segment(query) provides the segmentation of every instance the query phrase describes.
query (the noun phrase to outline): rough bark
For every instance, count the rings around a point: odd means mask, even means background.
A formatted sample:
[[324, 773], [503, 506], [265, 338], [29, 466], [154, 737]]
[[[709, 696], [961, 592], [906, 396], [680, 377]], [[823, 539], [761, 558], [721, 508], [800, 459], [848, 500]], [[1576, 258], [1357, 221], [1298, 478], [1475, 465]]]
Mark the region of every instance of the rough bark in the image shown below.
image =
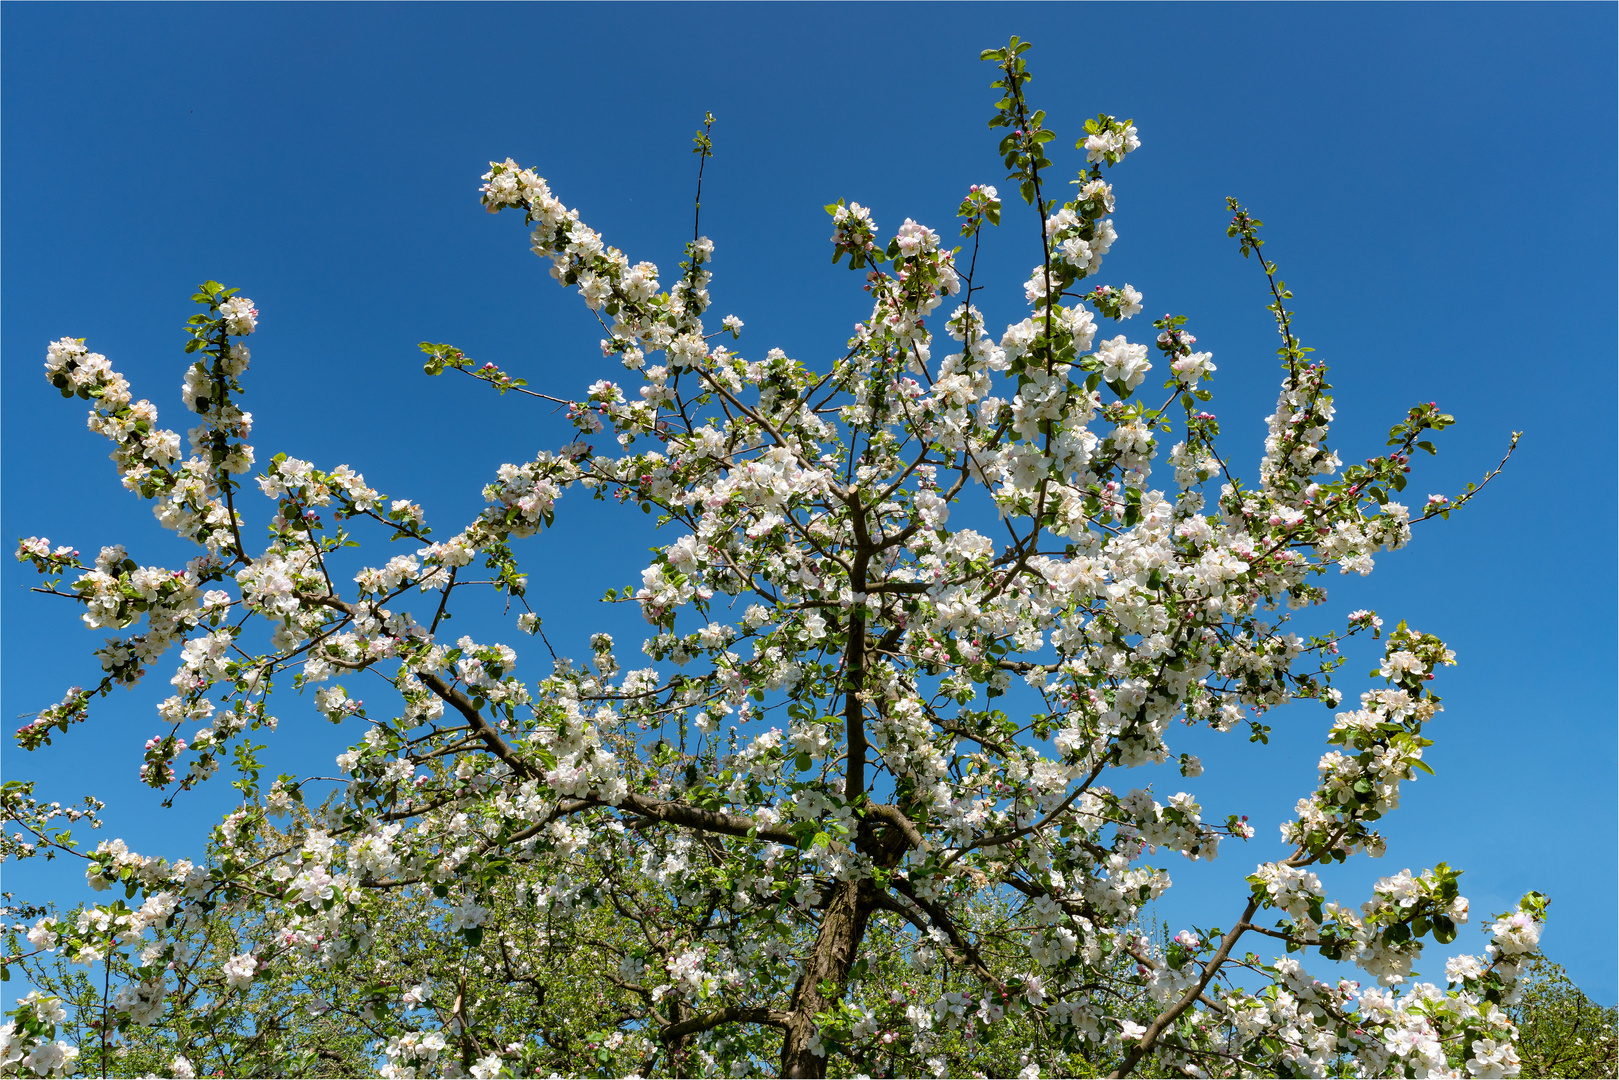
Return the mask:
[[[816, 1029], [814, 1015], [830, 1008], [841, 998], [846, 978], [858, 952], [874, 903], [874, 884], [868, 880], [859, 882], [841, 882], [837, 884], [823, 918], [814, 949], [794, 990], [783, 1039], [780, 1076], [791, 1078], [821, 1078], [825, 1076], [827, 1059], [810, 1052], [808, 1044]], [[823, 984], [830, 984], [831, 994], [823, 993]]]

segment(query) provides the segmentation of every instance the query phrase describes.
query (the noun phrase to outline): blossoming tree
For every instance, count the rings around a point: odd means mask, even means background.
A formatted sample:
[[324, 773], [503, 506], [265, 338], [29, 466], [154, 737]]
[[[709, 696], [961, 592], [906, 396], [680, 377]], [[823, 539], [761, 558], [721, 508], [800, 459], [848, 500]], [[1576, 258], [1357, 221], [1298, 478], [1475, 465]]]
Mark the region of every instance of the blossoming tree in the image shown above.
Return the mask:
[[[386, 1075], [525, 1075], [572, 1038], [572, 1071], [696, 1074], [945, 1074], [977, 1067], [974, 1051], [1016, 1032], [1022, 1073], [1514, 1075], [1510, 1002], [1544, 916], [1538, 893], [1495, 920], [1485, 952], [1449, 962], [1446, 983], [1402, 987], [1427, 938], [1448, 944], [1470, 914], [1450, 867], [1383, 876], [1363, 903], [1330, 900], [1312, 867], [1384, 850], [1377, 825], [1419, 770], [1439, 703], [1429, 683], [1454, 657], [1438, 638], [1355, 611], [1340, 631], [1301, 638], [1282, 611], [1322, 604], [1321, 574], [1372, 571], [1375, 552], [1407, 543], [1414, 515], [1400, 502], [1413, 454], [1453, 420], [1429, 403], [1410, 409], [1380, 454], [1346, 467], [1327, 443], [1334, 410], [1324, 367], [1300, 344], [1255, 219], [1233, 201], [1229, 232], [1269, 282], [1283, 376], [1256, 483], [1233, 475], [1207, 404], [1215, 363], [1173, 315], [1135, 342], [1121, 325], [1144, 308], [1136, 289], [1091, 284], [1116, 238], [1110, 170], [1139, 145], [1136, 127], [1106, 114], [1086, 122], [1073, 198], [1052, 196], [1051, 129], [1027, 101], [1026, 41], [993, 50], [1001, 156], [1043, 253], [1022, 288], [1030, 314], [993, 337], [977, 305], [976, 253], [1004, 210], [995, 186], [973, 186], [960, 205], [962, 249], [909, 218], [890, 237], [857, 202], [830, 205], [834, 257], [857, 271], [873, 306], [830, 367], [735, 351], [741, 320], [707, 324], [712, 243], [696, 233], [673, 276], [610, 245], [530, 171], [507, 159], [484, 175], [483, 207], [523, 217], [533, 250], [598, 319], [635, 386], [597, 381], [580, 400], [551, 397], [447, 344], [424, 343], [428, 367], [566, 406], [578, 440], [499, 470], [476, 520], [446, 529], [410, 498], [386, 498], [350, 466], [255, 457], [241, 400], [258, 310], [212, 281], [197, 292], [183, 397], [198, 423], [182, 440], [101, 356], [71, 337], [49, 345], [45, 374], [65, 397], [89, 400], [91, 429], [110, 440], [124, 485], [199, 552], [182, 568], [143, 566], [115, 545], [92, 560], [34, 537], [18, 549], [106, 640], [100, 686], [73, 690], [17, 733], [31, 751], [89, 720], [93, 701], [178, 649], [179, 661], [140, 772], [154, 789], [200, 785], [233, 757], [244, 799], [195, 862], [142, 855], [113, 840], [83, 852], [59, 828], [80, 815], [8, 783], [9, 856], [55, 851], [84, 858], [90, 885], [125, 898], [23, 926], [7, 965], [58, 955], [109, 972], [96, 1039], [59, 1039], [63, 1002], [42, 992], [23, 999], [4, 1028], [3, 1069], [51, 1076], [108, 1060], [120, 1032], [153, 1025], [188, 1031], [168, 1069], [189, 1075], [229, 1019], [239, 1040], [263, 1036], [240, 1018], [277, 995], [339, 984]], [[1301, 698], [1338, 706], [1339, 641], [1360, 633], [1385, 641], [1376, 681], [1333, 724], [1317, 782], [1280, 829], [1285, 846], [1200, 927], [1156, 943], [1141, 933], [1141, 909], [1171, 885], [1155, 854], [1205, 860], [1254, 831], [1239, 817], [1207, 821], [1193, 793], [1156, 798], [1128, 770], [1172, 761], [1191, 779], [1202, 765], [1169, 745], [1179, 725], [1262, 734], [1264, 713]], [[628, 594], [652, 626], [637, 667], [602, 633], [586, 666], [558, 660], [525, 679], [513, 646], [446, 634], [445, 619], [470, 593], [493, 590], [523, 610], [513, 630], [540, 632], [517, 542], [550, 525], [565, 492], [580, 489], [655, 513], [670, 535]], [[304, 702], [357, 734], [334, 788], [311, 772], [261, 785], [252, 737]], [[597, 981], [589, 1041], [545, 1027], [546, 986]], [[1358, 964], [1372, 984], [1311, 978], [1295, 952]], [[1041, 706], [1013, 716], [993, 706], [1016, 679]], [[1478, 489], [1430, 497], [1415, 518], [1447, 517]], [[338, 572], [349, 546], [394, 543], [356, 573]], [[350, 693], [368, 670], [393, 685], [392, 702]], [[1287, 952], [1271, 961], [1238, 946], [1263, 937]]]

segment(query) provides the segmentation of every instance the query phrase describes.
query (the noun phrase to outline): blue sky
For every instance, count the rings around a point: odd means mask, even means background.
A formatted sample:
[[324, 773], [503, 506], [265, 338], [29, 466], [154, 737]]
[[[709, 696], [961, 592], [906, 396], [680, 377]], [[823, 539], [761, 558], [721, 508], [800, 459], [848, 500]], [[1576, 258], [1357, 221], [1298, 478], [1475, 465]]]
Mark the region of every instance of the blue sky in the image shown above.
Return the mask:
[[[187, 555], [119, 485], [77, 402], [62, 402], [40, 377], [46, 341], [85, 336], [176, 424], [189, 293], [206, 277], [242, 287], [263, 312], [247, 386], [261, 461], [277, 451], [362, 470], [373, 487], [420, 500], [442, 522], [470, 519], [496, 466], [567, 441], [562, 422], [543, 409], [421, 374], [418, 340], [448, 341], [565, 396], [612, 375], [588, 312], [549, 280], [516, 221], [480, 213], [477, 182], [492, 157], [530, 164], [611, 243], [672, 270], [691, 223], [693, 128], [712, 109], [717, 152], [704, 181], [704, 231], [716, 241], [715, 305], [746, 320], [744, 354], [778, 346], [814, 365], [831, 359], [864, 309], [857, 281], [828, 260], [826, 202], [857, 199], [889, 230], [911, 216], [945, 232], [968, 184], [1001, 181], [983, 50], [1016, 33], [1034, 42], [1032, 100], [1047, 110], [1058, 171], [1071, 172], [1081, 122], [1101, 110], [1136, 120], [1144, 147], [1115, 173], [1120, 236], [1100, 280], [1143, 290], [1148, 313], [1180, 312], [1219, 366], [1215, 404], [1233, 457], [1252, 475], [1278, 376], [1261, 278], [1224, 235], [1226, 194], [1253, 208], [1296, 299], [1298, 332], [1332, 366], [1339, 419], [1332, 442], [1347, 461], [1371, 455], [1411, 403], [1434, 400], [1460, 420], [1415, 478], [1413, 494], [1455, 491], [1496, 464], [1513, 429], [1527, 433], [1505, 474], [1453, 521], [1423, 524], [1411, 549], [1383, 557], [1373, 577], [1328, 580], [1334, 615], [1361, 606], [1443, 636], [1457, 652], [1429, 759], [1439, 774], [1409, 787], [1384, 860], [1339, 867], [1331, 882], [1345, 901], [1364, 898], [1375, 876], [1449, 860], [1482, 917], [1535, 887], [1554, 898], [1544, 945], [1599, 1001], [1615, 1001], [1614, 433], [1615, 9], [1609, 5], [560, 6], [26, 5], [4, 5], [0, 374], [4, 536], [44, 535], [88, 552], [119, 540], [144, 563], [175, 564]], [[159, 667], [140, 690], [103, 702], [93, 722], [36, 755], [5, 751], [5, 778], [37, 778], [52, 799], [94, 791], [109, 801], [110, 829], [139, 850], [184, 855], [227, 800], [221, 787], [168, 812], [133, 777], [165, 681]], [[1318, 706], [1280, 716], [1270, 748], [1217, 747], [1196, 790], [1208, 816], [1247, 812], [1261, 833], [1208, 869], [1177, 867], [1171, 921], [1227, 922], [1254, 862], [1275, 856], [1275, 825], [1309, 786], [1331, 716]], [[561, 650], [581, 657], [589, 631], [610, 628], [632, 647], [642, 633], [635, 613], [594, 604], [605, 588], [633, 581], [655, 536], [576, 492], [562, 500], [557, 531], [528, 545], [534, 598]], [[64, 602], [27, 594], [33, 571], [6, 564], [0, 709], [15, 718], [94, 678], [93, 636]], [[1013, 203], [981, 258], [1006, 286], [985, 300], [991, 323], [1022, 317], [1019, 283], [1034, 259], [1033, 211]], [[351, 739], [290, 697], [271, 753], [278, 764], [321, 763]], [[7, 890], [73, 899], [72, 875], [15, 865]], [[1346, 667], [1345, 691], [1358, 693], [1370, 652]]]

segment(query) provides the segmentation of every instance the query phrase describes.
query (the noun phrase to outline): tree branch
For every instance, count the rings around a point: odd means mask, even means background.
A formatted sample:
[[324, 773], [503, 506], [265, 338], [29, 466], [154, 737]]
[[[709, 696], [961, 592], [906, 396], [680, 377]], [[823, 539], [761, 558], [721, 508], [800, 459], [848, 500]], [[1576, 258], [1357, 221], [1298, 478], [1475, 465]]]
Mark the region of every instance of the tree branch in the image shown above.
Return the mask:
[[1249, 921], [1258, 910], [1260, 901], [1251, 897], [1238, 921], [1226, 935], [1214, 956], [1206, 963], [1198, 980], [1176, 1003], [1157, 1017], [1127, 1054], [1124, 1060], [1109, 1076], [1109, 1080], [1117, 1080], [1128, 1075], [1166, 1029], [1189, 1007], [1202, 996], [1206, 987], [1229, 956], [1237, 941], [1246, 930], [1253, 928]]
[[688, 1035], [709, 1030], [722, 1025], [732, 1023], [745, 1023], [758, 1024], [785, 1029], [788, 1014], [779, 1010], [757, 1007], [729, 1006], [712, 1014], [692, 1018], [666, 1027], [659, 1035], [660, 1041], [667, 1044]]

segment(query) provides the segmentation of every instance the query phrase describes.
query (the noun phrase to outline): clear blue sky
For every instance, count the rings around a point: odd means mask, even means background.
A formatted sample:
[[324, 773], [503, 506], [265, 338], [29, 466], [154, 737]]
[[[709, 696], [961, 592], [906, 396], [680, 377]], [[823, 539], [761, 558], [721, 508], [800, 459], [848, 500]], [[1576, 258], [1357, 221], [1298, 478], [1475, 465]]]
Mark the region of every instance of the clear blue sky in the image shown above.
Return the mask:
[[[470, 518], [495, 467], [566, 440], [547, 412], [421, 373], [416, 341], [448, 341], [566, 395], [605, 375], [593, 319], [547, 278], [517, 222], [480, 213], [475, 189], [490, 157], [531, 164], [612, 243], [672, 270], [691, 223], [691, 134], [706, 109], [719, 118], [704, 193], [704, 229], [717, 243], [715, 303], [747, 320], [744, 353], [775, 347], [824, 364], [865, 312], [856, 280], [828, 262], [826, 202], [852, 197], [891, 229], [909, 215], [945, 232], [967, 184], [999, 181], [984, 49], [1016, 33], [1034, 41], [1032, 99], [1047, 110], [1060, 170], [1087, 114], [1134, 117], [1145, 145], [1116, 173], [1119, 234], [1102, 279], [1142, 289], [1149, 313], [1180, 312], [1220, 367], [1216, 400], [1230, 449], [1251, 475], [1275, 389], [1274, 338], [1256, 270], [1224, 235], [1228, 193], [1266, 220], [1270, 254], [1297, 295], [1299, 333], [1332, 365], [1340, 420], [1333, 441], [1347, 461], [1373, 454], [1409, 404], [1434, 399], [1460, 419], [1415, 481], [1415, 496], [1454, 491], [1495, 465], [1513, 429], [1527, 432], [1508, 470], [1460, 517], [1420, 526], [1412, 549], [1383, 558], [1372, 578], [1328, 580], [1336, 613], [1365, 605], [1445, 637], [1458, 653], [1429, 759], [1439, 772], [1409, 788], [1384, 860], [1339, 867], [1332, 886], [1357, 902], [1377, 875], [1451, 861], [1481, 917], [1537, 887], [1554, 898], [1544, 945], [1600, 1001], [1615, 1001], [1615, 104], [1613, 5], [559, 6], [9, 5], [3, 19], [3, 304], [4, 536], [45, 535], [88, 552], [120, 540], [144, 563], [173, 564], [186, 556], [117, 481], [78, 404], [57, 398], [40, 375], [47, 340], [85, 336], [178, 426], [184, 321], [194, 285], [208, 277], [243, 287], [264, 312], [247, 389], [261, 461], [282, 450], [329, 467], [347, 461], [386, 493], [421, 499], [442, 522]], [[5, 778], [38, 778], [50, 798], [102, 792], [116, 831], [140, 850], [184, 855], [225, 801], [220, 789], [165, 813], [133, 777], [167, 674], [159, 667], [139, 691], [103, 702], [94, 721], [36, 756], [5, 750]], [[1255, 861], [1275, 857], [1275, 825], [1310, 784], [1330, 716], [1319, 708], [1285, 714], [1268, 751], [1218, 750], [1197, 790], [1209, 815], [1249, 813], [1261, 835], [1201, 875], [1179, 865], [1172, 919], [1226, 923]], [[633, 649], [642, 632], [633, 613], [593, 604], [605, 589], [633, 580], [652, 536], [574, 493], [563, 500], [557, 533], [529, 544], [535, 595], [554, 635], [576, 657], [590, 629], [611, 628]], [[7, 718], [34, 711], [96, 674], [90, 635], [65, 603], [25, 593], [34, 575], [7, 561], [3, 598], [3, 704]], [[983, 256], [1008, 287], [987, 301], [991, 321], [1021, 318], [1019, 282], [1033, 260], [1032, 211], [1014, 205]], [[323, 764], [347, 736], [289, 697], [275, 760]], [[5, 888], [72, 898], [71, 880], [35, 867], [7, 867]]]

